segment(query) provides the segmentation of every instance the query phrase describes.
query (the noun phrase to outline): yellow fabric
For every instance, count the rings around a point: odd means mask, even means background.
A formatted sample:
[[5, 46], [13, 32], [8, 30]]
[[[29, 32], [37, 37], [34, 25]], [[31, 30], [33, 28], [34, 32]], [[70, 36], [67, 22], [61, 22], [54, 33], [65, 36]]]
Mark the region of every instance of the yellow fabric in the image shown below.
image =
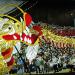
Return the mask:
[[[2, 50], [0, 51], [5, 52], [10, 47], [14, 46], [16, 44], [16, 42], [19, 42], [16, 40], [15, 42], [13, 39], [12, 41], [7, 41], [5, 40], [4, 39], [2, 40], [2, 37], [1, 36], [8, 34], [8, 33], [5, 33], [3, 32], [3, 35], [2, 32], [1, 32], [2, 30], [0, 30], [1, 34], [0, 34], [0, 46]], [[13, 26], [15, 30], [15, 33], [17, 33], [19, 34], [22, 33], [22, 23], [20, 21], [13, 17], [8, 15], [6, 15], [6, 14], [4, 15], [4, 14], [0, 14], [0, 17], [6, 17], [9, 18], [9, 21], [13, 20], [13, 21], [16, 21], [16, 23], [13, 22], [15, 24]], [[3, 57], [5, 59], [9, 58], [11, 56], [13, 48], [10, 49], [10, 52]], [[21, 11], [21, 13], [23, 13], [24, 14], [24, 11], [16, 5], [11, 4], [4, 7], [13, 6], [17, 7]], [[9, 71], [12, 68], [13, 65], [12, 65], [8, 67]], [[2, 63], [0, 62], [0, 67], [2, 67], [3, 66]], [[24, 24], [23, 31], [25, 29], [25, 25]], [[0, 18], [1, 21], [3, 18]], [[2, 9], [0, 9], [1, 11]], [[14, 62], [16, 62], [14, 61]], [[9, 22], [8, 22], [9, 23]], [[20, 41], [20, 40], [19, 40]], [[0, 58], [1, 59], [1, 58]], [[14, 64], [14, 63], [13, 64]]]
[[52, 32], [48, 30], [44, 29], [43, 30], [43, 35], [47, 38], [54, 41], [55, 42], [59, 42], [67, 44], [75, 44], [75, 38], [72, 38], [60, 36], [56, 35]]

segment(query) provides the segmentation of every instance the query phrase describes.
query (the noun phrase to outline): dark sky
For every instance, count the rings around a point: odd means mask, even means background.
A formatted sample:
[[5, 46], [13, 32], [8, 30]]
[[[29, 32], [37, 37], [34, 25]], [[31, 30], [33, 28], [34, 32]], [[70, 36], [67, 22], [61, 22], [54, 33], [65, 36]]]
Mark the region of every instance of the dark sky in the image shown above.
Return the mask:
[[[35, 6], [31, 12], [31, 13], [33, 16], [34, 20], [37, 19], [37, 20], [46, 22], [51, 23], [58, 24], [62, 26], [66, 25], [67, 26], [74, 26], [74, 21], [75, 13], [74, 9], [75, 11], [75, 0], [38, 0], [38, 4]], [[70, 14], [73, 13], [73, 15]]]
[[65, 8], [63, 9], [70, 8], [75, 8], [75, 0], [39, 0], [39, 4], [41, 7], [50, 8]]
[[75, 0], [29, 0], [29, 4], [28, 2], [27, 4], [23, 6], [24, 11], [26, 7], [27, 9], [29, 6], [30, 5], [36, 4], [34, 3], [37, 1], [39, 2], [33, 7], [27, 11], [32, 17], [34, 22], [42, 21], [48, 23], [53, 24], [57, 24], [62, 26], [66, 25], [64, 26], [74, 26], [75, 11]]

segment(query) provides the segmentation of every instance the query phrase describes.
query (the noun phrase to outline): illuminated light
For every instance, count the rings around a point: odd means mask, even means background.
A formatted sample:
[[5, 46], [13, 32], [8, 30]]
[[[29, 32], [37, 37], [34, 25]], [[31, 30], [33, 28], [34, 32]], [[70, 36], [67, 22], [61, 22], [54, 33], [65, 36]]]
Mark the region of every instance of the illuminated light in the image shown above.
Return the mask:
[[30, 44], [32, 43], [31, 39], [29, 40]]
[[14, 39], [17, 39], [17, 37], [13, 35]]
[[23, 40], [22, 36], [21, 39], [20, 37], [21, 41]]
[[29, 36], [31, 37], [32, 34], [30, 32]]
[[28, 35], [28, 34], [27, 30], [22, 31], [27, 35]]
[[30, 43], [29, 37], [27, 40], [28, 43]]
[[28, 42], [28, 38], [26, 36], [26, 42]]
[[26, 36], [24, 39], [25, 43], [27, 40]]

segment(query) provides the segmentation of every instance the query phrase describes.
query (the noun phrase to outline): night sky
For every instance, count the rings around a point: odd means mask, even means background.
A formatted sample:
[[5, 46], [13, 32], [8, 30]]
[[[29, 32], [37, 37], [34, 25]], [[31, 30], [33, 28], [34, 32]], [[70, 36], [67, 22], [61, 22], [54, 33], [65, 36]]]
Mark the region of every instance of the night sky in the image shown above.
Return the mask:
[[[24, 10], [29, 13], [32, 17], [34, 22], [36, 22], [41, 21], [46, 23], [53, 24], [61, 26], [74, 26], [75, 12], [75, 0], [29, 0], [29, 1], [26, 5], [22, 6], [23, 10]], [[36, 2], [37, 1], [38, 1], [37, 4], [28, 10], [26, 11], [27, 8], [35, 4]], [[15, 14], [20, 13], [17, 11], [14, 12], [16, 13], [12, 13], [9, 15], [13, 16], [13, 14], [15, 18]], [[22, 14], [17, 16], [19, 17], [18, 18], [20, 17], [18, 16], [22, 16]], [[22, 1], [26, 1], [28, 0], [24, 0]]]
[[34, 20], [46, 22], [52, 24], [57, 24], [62, 26], [66, 25], [64, 26], [74, 26], [75, 11], [75, 0], [38, 0], [38, 4], [31, 10], [31, 13], [34, 19]]
[[74, 8], [75, 6], [75, 0], [38, 0], [39, 4], [41, 7], [50, 8], [64, 8], [65, 9], [70, 8]]

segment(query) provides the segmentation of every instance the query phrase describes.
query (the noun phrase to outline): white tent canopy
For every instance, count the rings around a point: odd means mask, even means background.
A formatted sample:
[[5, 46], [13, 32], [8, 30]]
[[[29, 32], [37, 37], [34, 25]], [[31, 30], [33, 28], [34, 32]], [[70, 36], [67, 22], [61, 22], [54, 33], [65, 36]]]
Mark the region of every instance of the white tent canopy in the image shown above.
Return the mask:
[[10, 4], [13, 4], [20, 5], [24, 2], [21, 0], [0, 0], [0, 14], [3, 14], [8, 12], [15, 8], [15, 6], [11, 7], [4, 7]]

